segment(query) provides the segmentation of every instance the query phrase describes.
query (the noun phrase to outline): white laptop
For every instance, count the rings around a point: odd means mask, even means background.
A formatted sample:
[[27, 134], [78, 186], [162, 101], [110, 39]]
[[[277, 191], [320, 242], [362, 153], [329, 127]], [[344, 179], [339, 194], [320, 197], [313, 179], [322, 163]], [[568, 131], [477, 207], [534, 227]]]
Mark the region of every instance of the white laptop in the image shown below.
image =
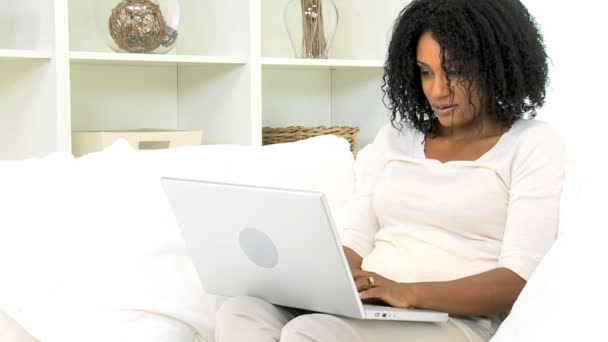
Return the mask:
[[225, 296], [250, 296], [263, 299], [273, 304], [360, 319], [375, 319], [438, 322], [447, 321], [448, 313], [414, 309], [400, 309], [381, 306], [363, 305], [360, 299], [325, 199], [322, 193], [314, 192], [168, 178], [162, 178], [162, 183], [203, 286], [208, 293]]

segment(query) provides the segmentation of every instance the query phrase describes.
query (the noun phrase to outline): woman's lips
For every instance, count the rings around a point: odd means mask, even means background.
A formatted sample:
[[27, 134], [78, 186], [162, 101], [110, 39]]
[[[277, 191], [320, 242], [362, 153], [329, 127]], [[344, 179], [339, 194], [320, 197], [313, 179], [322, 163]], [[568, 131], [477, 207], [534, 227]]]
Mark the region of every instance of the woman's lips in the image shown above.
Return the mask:
[[435, 107], [435, 113], [438, 115], [436, 116], [441, 116], [452, 115], [452, 114], [457, 107], [456, 105], [451, 105], [453, 106], [449, 106]]

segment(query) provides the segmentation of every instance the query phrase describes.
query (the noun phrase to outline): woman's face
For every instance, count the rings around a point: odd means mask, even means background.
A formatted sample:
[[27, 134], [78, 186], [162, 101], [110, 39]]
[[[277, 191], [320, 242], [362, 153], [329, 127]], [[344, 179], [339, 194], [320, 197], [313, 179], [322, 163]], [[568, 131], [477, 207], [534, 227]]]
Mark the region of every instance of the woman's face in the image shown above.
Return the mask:
[[[454, 73], [450, 75], [451, 84], [448, 88], [448, 80], [441, 66], [441, 47], [433, 38], [430, 32], [426, 32], [421, 37], [418, 43], [417, 50], [417, 61], [420, 71], [421, 83], [423, 91], [441, 126], [445, 128], [468, 128], [473, 122], [480, 107], [480, 99], [479, 92], [474, 84], [470, 88], [472, 106], [469, 100], [468, 91], [469, 85], [459, 78], [455, 70], [447, 70]], [[453, 96], [449, 93], [451, 88]]]

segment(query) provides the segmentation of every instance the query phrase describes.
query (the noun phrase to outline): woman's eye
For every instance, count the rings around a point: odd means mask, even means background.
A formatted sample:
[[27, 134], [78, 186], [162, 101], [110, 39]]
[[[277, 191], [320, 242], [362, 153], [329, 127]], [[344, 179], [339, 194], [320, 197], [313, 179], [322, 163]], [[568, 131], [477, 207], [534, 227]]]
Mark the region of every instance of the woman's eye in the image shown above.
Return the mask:
[[429, 71], [425, 70], [421, 70], [420, 73], [422, 77], [428, 77], [432, 75], [433, 74]]

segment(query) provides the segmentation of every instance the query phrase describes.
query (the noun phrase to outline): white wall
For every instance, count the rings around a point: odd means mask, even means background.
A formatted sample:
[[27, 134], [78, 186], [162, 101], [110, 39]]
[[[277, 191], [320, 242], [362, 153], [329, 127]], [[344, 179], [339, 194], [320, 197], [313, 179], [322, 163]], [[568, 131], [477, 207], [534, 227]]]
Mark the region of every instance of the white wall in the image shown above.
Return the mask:
[[571, 160], [576, 162], [582, 159], [592, 159], [594, 163], [601, 163], [606, 154], [605, 149], [608, 145], [605, 139], [605, 131], [608, 127], [608, 68], [605, 63], [607, 53], [606, 40], [607, 27], [603, 1], [593, 0], [561, 1], [537, 0], [523, 0], [540, 25], [544, 35], [549, 55], [552, 60], [550, 89], [545, 107], [539, 112], [538, 118], [554, 123], [564, 137], [568, 146]]

